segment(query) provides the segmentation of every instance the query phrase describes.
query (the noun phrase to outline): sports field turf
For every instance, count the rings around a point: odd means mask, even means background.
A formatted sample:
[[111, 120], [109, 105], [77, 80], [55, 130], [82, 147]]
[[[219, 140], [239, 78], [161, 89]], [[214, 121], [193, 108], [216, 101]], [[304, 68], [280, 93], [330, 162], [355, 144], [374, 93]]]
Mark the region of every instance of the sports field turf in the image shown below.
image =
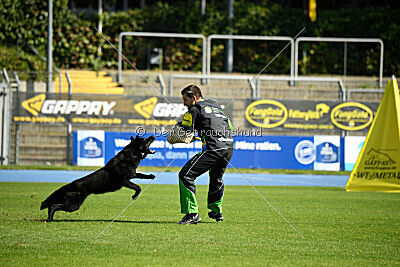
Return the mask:
[[343, 266], [400, 265], [400, 195], [370, 192], [348, 193], [338, 188], [272, 187], [258, 186], [258, 190], [304, 235], [304, 239], [289, 226], [250, 186], [226, 186], [224, 201], [224, 221], [217, 223], [207, 217], [206, 202], [207, 186], [198, 186], [197, 195], [202, 223], [195, 225], [176, 225], [182, 216], [179, 212], [178, 186], [153, 184], [101, 235], [95, 240], [96, 235], [130, 203], [131, 190], [125, 189], [112, 193], [90, 196], [76, 213], [56, 212], [54, 222], [44, 223], [48, 212], [39, 210], [40, 202], [62, 184], [38, 183], [0, 183], [0, 266], [16, 265], [43, 266], [59, 265], [74, 266], [102, 265], [125, 266], [180, 266], [184, 264], [197, 265], [265, 266], [278, 265], [318, 265]]

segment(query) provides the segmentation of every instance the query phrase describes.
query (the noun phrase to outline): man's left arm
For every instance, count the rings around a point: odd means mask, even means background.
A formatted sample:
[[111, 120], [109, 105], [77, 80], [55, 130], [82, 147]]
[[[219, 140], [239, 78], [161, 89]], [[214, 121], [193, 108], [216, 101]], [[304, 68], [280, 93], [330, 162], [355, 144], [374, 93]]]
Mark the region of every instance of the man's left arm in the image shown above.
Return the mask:
[[182, 125], [186, 130], [190, 130], [194, 131], [194, 126], [200, 112], [198, 108], [195, 106], [193, 106], [189, 108], [188, 112], [185, 113], [182, 121]]
[[[185, 129], [186, 130], [194, 131], [195, 130], [194, 128], [196, 121], [199, 117], [200, 111], [197, 106], [192, 106], [186, 114], [185, 112], [185, 114], [182, 121], [182, 125]], [[192, 142], [196, 140], [201, 140], [199, 137], [193, 136]]]

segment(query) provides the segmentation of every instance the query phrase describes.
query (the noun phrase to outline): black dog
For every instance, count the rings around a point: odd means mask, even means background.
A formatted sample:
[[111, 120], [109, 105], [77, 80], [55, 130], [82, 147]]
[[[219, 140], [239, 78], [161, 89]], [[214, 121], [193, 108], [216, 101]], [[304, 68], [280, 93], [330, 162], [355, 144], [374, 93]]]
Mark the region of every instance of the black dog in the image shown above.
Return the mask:
[[140, 186], [130, 181], [131, 178], [152, 179], [156, 178], [153, 174], [147, 175], [140, 173], [136, 173], [136, 169], [140, 163], [147, 155], [155, 153], [149, 147], [156, 137], [152, 136], [145, 139], [137, 136], [135, 139], [131, 136], [131, 142], [102, 168], [82, 178], [76, 180], [60, 188], [50, 195], [46, 200], [41, 203], [41, 210], [48, 208], [48, 217], [46, 221], [49, 222], [53, 220], [53, 216], [56, 211], [61, 210], [71, 212], [78, 210], [81, 205], [88, 195], [93, 194], [100, 194], [108, 192], [112, 192], [120, 189], [124, 186], [131, 189], [135, 190], [135, 194], [132, 197], [133, 201], [138, 197], [141, 191]]

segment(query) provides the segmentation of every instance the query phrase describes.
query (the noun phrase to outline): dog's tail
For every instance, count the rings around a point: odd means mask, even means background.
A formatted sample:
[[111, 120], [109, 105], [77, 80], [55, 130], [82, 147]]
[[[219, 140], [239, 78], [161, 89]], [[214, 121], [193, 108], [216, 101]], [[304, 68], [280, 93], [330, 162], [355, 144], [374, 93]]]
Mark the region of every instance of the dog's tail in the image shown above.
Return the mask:
[[42, 210], [49, 207], [48, 198], [42, 202], [41, 205], [40, 210]]
[[53, 201], [55, 196], [60, 189], [54, 192], [49, 196], [48, 196], [46, 200], [44, 200], [41, 204], [40, 210], [42, 210], [49, 207]]
[[40, 210], [42, 210], [49, 207], [54, 200], [55, 196], [57, 195], [61, 188], [59, 189], [54, 192], [49, 196], [48, 196], [46, 200], [44, 200], [41, 204]]

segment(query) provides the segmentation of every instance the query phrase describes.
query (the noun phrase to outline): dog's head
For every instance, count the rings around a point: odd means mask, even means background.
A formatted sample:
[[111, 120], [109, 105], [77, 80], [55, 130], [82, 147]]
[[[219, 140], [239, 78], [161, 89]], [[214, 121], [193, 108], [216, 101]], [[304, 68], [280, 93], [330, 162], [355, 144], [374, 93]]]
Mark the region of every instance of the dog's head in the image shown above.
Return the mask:
[[140, 137], [138, 134], [134, 139], [131, 135], [131, 141], [129, 145], [125, 148], [131, 154], [139, 155], [140, 159], [144, 159], [147, 155], [148, 154], [154, 154], [155, 152], [156, 151], [150, 149], [150, 145], [152, 144], [156, 137], [152, 136], [151, 136], [147, 138]]

